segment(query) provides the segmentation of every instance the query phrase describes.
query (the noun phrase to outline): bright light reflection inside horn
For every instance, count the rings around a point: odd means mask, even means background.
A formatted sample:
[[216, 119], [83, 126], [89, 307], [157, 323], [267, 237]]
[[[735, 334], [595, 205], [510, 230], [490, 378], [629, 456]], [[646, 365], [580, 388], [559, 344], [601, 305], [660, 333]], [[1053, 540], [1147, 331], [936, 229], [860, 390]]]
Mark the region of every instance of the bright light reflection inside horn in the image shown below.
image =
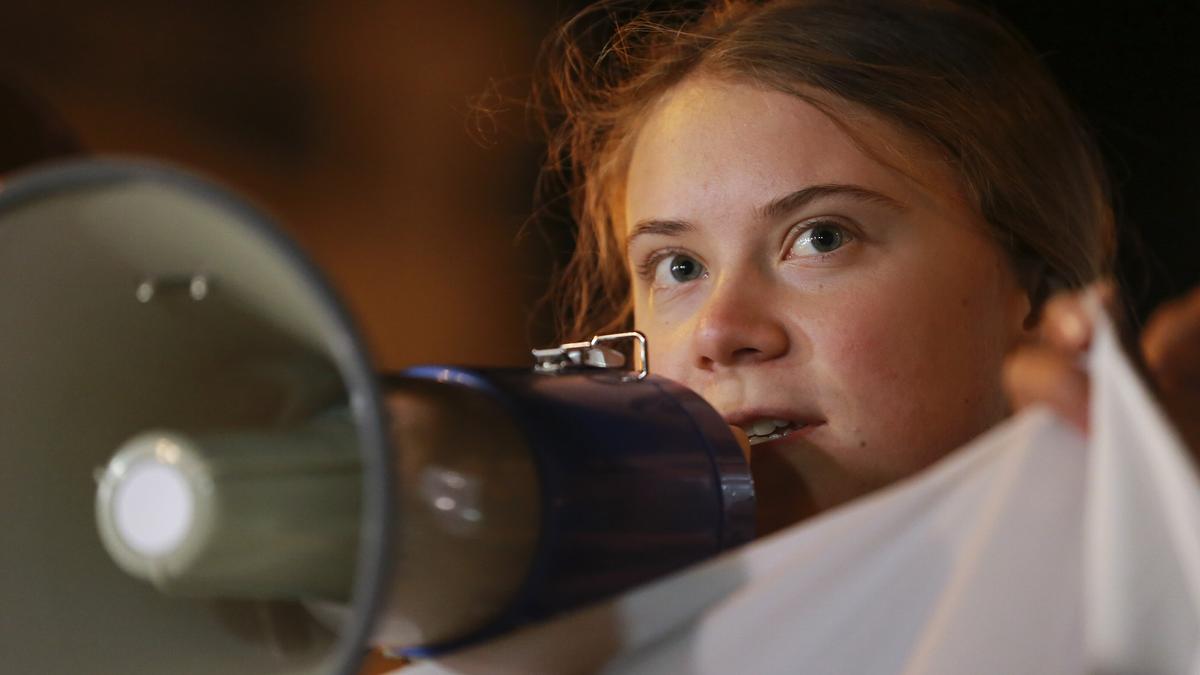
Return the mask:
[[166, 439], [161, 439], [157, 441], [155, 448], [155, 454], [158, 460], [165, 463], [177, 463], [180, 456], [180, 448], [174, 443]]
[[173, 466], [150, 461], [141, 461], [128, 468], [117, 487], [114, 496], [113, 512], [114, 524], [118, 533], [127, 546], [143, 555], [153, 556], [167, 553], [180, 544], [191, 529], [195, 508], [194, 497], [185, 477]]

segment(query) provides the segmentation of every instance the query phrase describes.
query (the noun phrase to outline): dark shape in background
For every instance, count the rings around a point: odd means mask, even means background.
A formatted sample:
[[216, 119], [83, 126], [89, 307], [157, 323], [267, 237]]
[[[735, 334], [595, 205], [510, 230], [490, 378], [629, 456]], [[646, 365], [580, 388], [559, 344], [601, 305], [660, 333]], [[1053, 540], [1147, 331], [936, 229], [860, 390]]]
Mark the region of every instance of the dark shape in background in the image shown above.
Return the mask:
[[81, 154], [83, 150], [81, 143], [70, 128], [45, 101], [34, 94], [19, 87], [13, 82], [0, 81], [0, 130], [20, 130], [19, 133], [0, 133], [0, 175], [41, 161]]
[[[529, 214], [539, 149], [522, 132], [521, 110], [502, 112], [495, 123], [512, 130], [484, 144], [470, 134], [472, 101], [495, 79], [506, 80], [528, 75], [539, 39], [549, 28], [548, 12], [533, 1], [436, 3], [351, 1], [160, 3], [141, 0], [95, 3], [72, 0], [7, 3], [0, 26], [0, 80], [13, 80], [44, 97], [98, 154], [149, 155], [198, 169], [257, 201], [310, 253], [348, 300], [382, 369], [394, 369], [417, 362], [529, 363], [528, 345], [543, 341], [529, 323], [530, 308], [545, 288], [551, 254], [538, 238], [518, 236]], [[0, 133], [21, 136], [28, 132], [18, 125]]]
[[1200, 2], [1119, 2], [1111, 3], [1039, 2], [1035, 0], [996, 0], [995, 7], [1026, 35], [1091, 125], [1104, 154], [1115, 189], [1118, 221], [1121, 225], [1118, 274], [1126, 284], [1137, 315], [1144, 321], [1155, 305], [1200, 283], [1200, 143], [1200, 54], [1195, 47], [1200, 39]]
[[[484, 125], [496, 124], [496, 133], [477, 135], [471, 103], [498, 81], [504, 92], [525, 91], [538, 44], [554, 22], [585, 3], [473, 0], [449, 3], [306, 0], [289, 3], [223, 0], [196, 4], [125, 0], [109, 3], [51, 0], [8, 3], [0, 27], [0, 77], [44, 95], [93, 152], [153, 155], [201, 169], [266, 206], [328, 273], [360, 319], [380, 366], [390, 369], [417, 362], [525, 363], [528, 346], [551, 340], [548, 321], [529, 317], [572, 238], [561, 220], [546, 223], [545, 239], [522, 227], [529, 215], [540, 148], [527, 134], [519, 104], [503, 105]], [[995, 0], [993, 5], [1024, 32], [1093, 125], [1114, 177], [1123, 229], [1120, 268], [1141, 317], [1162, 300], [1200, 283], [1194, 252], [1200, 242], [1200, 208], [1193, 196], [1200, 185], [1200, 62], [1193, 47], [1200, 23], [1198, 3], [1048, 3], [1029, 0]], [[24, 120], [0, 119], [0, 134], [15, 145], [33, 137]]]

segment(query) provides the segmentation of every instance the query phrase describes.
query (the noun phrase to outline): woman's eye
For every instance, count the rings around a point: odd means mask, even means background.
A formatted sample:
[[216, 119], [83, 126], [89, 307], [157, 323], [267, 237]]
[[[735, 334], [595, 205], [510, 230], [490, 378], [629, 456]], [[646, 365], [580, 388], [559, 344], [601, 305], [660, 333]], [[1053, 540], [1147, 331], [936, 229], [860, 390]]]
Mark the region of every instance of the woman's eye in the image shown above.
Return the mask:
[[838, 225], [831, 223], [827, 224], [818, 224], [811, 227], [797, 238], [792, 246], [792, 252], [799, 256], [810, 256], [830, 253], [836, 250], [852, 239], [850, 233], [844, 228]]
[[705, 269], [701, 263], [692, 257], [684, 254], [672, 254], [667, 256], [658, 263], [655, 273], [655, 283], [660, 285], [685, 283], [704, 277]]

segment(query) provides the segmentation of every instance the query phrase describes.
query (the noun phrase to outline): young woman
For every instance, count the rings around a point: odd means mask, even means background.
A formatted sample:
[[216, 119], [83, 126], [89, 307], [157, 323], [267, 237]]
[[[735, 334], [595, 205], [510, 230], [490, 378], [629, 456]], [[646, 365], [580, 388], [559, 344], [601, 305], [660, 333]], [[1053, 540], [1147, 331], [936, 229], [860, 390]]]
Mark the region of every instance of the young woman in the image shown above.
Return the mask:
[[[749, 436], [765, 531], [785, 526], [918, 471], [1009, 415], [1011, 403], [1049, 402], [1082, 427], [1086, 425], [1086, 378], [1074, 363], [1091, 330], [1077, 296], [1048, 297], [1104, 279], [1113, 263], [1113, 216], [1098, 154], [1078, 119], [1025, 43], [993, 17], [949, 2], [780, 0], [775, 2], [717, 2], [701, 10], [622, 16], [622, 4], [601, 3], [580, 14], [555, 36], [549, 53], [556, 69], [548, 90], [562, 114], [551, 126], [551, 169], [565, 179], [580, 231], [564, 287], [571, 339], [631, 325], [648, 335], [652, 370], [692, 387]], [[1200, 296], [1195, 295], [1149, 329], [1148, 362], [1169, 410], [1183, 426], [1200, 408]], [[594, 39], [597, 18], [618, 19], [615, 36]], [[1200, 434], [1184, 427], [1194, 448]]]

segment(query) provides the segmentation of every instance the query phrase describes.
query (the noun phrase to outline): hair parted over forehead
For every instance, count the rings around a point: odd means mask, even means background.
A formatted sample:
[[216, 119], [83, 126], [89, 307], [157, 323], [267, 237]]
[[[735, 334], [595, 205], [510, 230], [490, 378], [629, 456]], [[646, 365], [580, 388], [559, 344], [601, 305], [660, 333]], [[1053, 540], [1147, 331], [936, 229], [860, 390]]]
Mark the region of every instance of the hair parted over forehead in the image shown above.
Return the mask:
[[964, 193], [987, 222], [995, 239], [1008, 251], [1036, 306], [1050, 289], [1079, 287], [1110, 270], [1115, 244], [1113, 216], [1102, 163], [1089, 134], [1028, 45], [1002, 22], [980, 11], [944, 0], [778, 0], [774, 1], [720, 0], [670, 11], [639, 11], [635, 2], [601, 1], [561, 25], [543, 47], [543, 60], [550, 70], [535, 93], [550, 143], [542, 181], [543, 194], [567, 192], [578, 228], [575, 251], [556, 288], [561, 338], [574, 339], [630, 326], [632, 315], [630, 274], [623, 247], [624, 182], [636, 133], [651, 107], [670, 89], [696, 72], [795, 94], [838, 120], [832, 101], [861, 107], [941, 152], [960, 176]]

